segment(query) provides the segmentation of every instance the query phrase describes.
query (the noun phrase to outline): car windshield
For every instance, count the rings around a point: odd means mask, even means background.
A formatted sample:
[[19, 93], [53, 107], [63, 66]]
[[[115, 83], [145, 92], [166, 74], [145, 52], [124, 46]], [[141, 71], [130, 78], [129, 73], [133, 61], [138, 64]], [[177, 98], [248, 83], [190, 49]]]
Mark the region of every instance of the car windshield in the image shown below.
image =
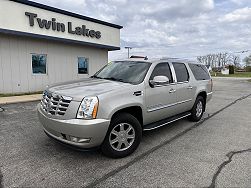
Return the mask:
[[95, 74], [91, 77], [94, 78], [105, 79], [122, 82], [134, 84], [138, 84], [142, 82], [143, 81], [148, 70], [151, 64], [151, 63], [146, 62], [132, 61], [116, 61], [114, 62], [108, 63], [108, 64]]

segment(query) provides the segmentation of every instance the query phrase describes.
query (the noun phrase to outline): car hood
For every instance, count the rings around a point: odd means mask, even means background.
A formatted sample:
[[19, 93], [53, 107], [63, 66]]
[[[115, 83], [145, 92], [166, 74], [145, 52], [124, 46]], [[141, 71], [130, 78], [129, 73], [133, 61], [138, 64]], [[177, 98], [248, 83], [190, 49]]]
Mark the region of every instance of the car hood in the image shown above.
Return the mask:
[[86, 96], [97, 96], [101, 94], [106, 93], [113, 90], [118, 89], [122, 87], [130, 86], [131, 84], [114, 81], [106, 80], [105, 79], [87, 78], [88, 79], [83, 79], [75, 81], [66, 82], [52, 85], [47, 90], [50, 92], [58, 94], [65, 96], [71, 97], [76, 101], [80, 101]]

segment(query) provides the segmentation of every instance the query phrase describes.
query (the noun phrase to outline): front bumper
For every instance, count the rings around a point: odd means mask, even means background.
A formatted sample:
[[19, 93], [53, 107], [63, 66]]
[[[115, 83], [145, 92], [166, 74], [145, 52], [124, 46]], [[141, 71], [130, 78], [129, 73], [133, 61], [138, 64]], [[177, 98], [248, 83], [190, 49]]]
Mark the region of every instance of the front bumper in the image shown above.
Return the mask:
[[[75, 147], [82, 148], [86, 149], [96, 147], [102, 144], [103, 141], [106, 135], [107, 131], [109, 127], [110, 121], [105, 119], [84, 120], [78, 119], [60, 120], [62, 119], [54, 119], [46, 116], [46, 113], [41, 109], [40, 104], [39, 104], [37, 108], [38, 110], [38, 116], [40, 121], [43, 126], [44, 130], [48, 135], [57, 140], [63, 143], [74, 146]], [[73, 139], [77, 139], [82, 141], [80, 143], [77, 141]]]

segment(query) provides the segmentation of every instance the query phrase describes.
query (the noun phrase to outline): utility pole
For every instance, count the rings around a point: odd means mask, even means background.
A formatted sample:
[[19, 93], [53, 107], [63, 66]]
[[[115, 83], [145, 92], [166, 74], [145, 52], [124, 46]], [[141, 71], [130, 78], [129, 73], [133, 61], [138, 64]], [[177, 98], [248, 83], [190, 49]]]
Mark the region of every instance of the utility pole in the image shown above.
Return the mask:
[[126, 47], [124, 48], [128, 50], [128, 60], [130, 57], [130, 50], [133, 48], [131, 47]]

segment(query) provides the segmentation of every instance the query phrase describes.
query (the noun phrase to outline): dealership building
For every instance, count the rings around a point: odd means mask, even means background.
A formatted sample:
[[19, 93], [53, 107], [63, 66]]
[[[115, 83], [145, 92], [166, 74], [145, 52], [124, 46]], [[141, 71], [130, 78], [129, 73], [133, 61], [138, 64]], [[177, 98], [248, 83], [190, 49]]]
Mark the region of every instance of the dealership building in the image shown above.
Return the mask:
[[33, 2], [24, 0], [0, 0], [0, 93], [20, 93], [40, 91], [50, 84], [89, 77], [107, 63], [108, 59], [108, 51], [116, 50], [120, 50], [120, 32], [121, 26], [84, 16], [59, 9]]

